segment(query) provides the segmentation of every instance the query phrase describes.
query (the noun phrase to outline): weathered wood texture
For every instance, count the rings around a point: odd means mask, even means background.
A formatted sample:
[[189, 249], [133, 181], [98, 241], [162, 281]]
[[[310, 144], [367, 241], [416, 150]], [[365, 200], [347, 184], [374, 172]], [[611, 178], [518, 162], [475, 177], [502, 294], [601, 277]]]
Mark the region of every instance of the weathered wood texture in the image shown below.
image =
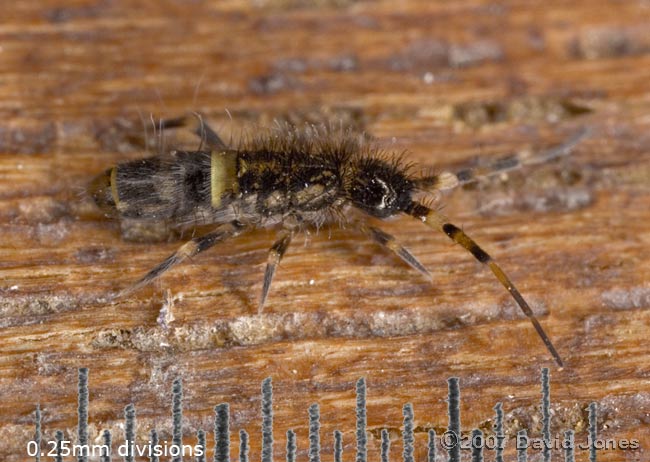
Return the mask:
[[[418, 432], [446, 428], [446, 377], [461, 377], [463, 426], [491, 429], [494, 402], [503, 401], [510, 438], [522, 427], [539, 437], [539, 368], [552, 367], [553, 430], [576, 429], [576, 440], [585, 441], [587, 403], [598, 402], [602, 438], [639, 438], [642, 450], [599, 453], [600, 461], [645, 458], [650, 447], [650, 342], [650, 155], [650, 10], [640, 2], [589, 1], [509, 2], [316, 2], [272, 0], [257, 2], [85, 2], [23, 1], [4, 11], [0, 34], [0, 391], [1, 459], [24, 460], [36, 402], [43, 408], [45, 440], [58, 428], [75, 440], [77, 367], [90, 366], [90, 440], [108, 427], [120, 441], [123, 406], [136, 403], [140, 443], [154, 425], [169, 439], [169, 404], [172, 379], [184, 377], [186, 441], [198, 427], [211, 431], [213, 404], [231, 402], [233, 432], [245, 427], [251, 435], [253, 461], [259, 460], [259, 389], [262, 378], [274, 377], [277, 457], [282, 457], [287, 428], [297, 429], [300, 460], [306, 460], [307, 406], [314, 401], [321, 404], [323, 451], [331, 458], [332, 430], [343, 429], [346, 461], [354, 452], [354, 381], [367, 378], [370, 457], [378, 459], [380, 428], [388, 427], [397, 439], [403, 402], [413, 402]], [[267, 250], [275, 236], [271, 231], [257, 231], [213, 250], [168, 274], [156, 285], [115, 304], [106, 299], [168, 255], [179, 243], [134, 243], [121, 240], [119, 226], [102, 218], [83, 192], [91, 177], [117, 161], [144, 156], [140, 115], [173, 116], [194, 110], [207, 114], [226, 138], [242, 126], [269, 125], [274, 119], [319, 122], [330, 120], [368, 132], [389, 150], [409, 150], [408, 158], [429, 167], [468, 166], [518, 149], [547, 147], [588, 126], [592, 135], [563, 161], [523, 170], [472, 189], [457, 191], [447, 198], [446, 213], [495, 256], [530, 301], [567, 363], [558, 371], [530, 325], [491, 274], [460, 249], [408, 217], [385, 224], [434, 274], [433, 285], [351, 230], [322, 230], [304, 242], [298, 237], [278, 271], [264, 315], [255, 314]], [[417, 461], [425, 458], [425, 433], [417, 433]], [[174, 314], [166, 329], [157, 319], [164, 305]], [[402, 453], [398, 439], [393, 445], [394, 457]]]

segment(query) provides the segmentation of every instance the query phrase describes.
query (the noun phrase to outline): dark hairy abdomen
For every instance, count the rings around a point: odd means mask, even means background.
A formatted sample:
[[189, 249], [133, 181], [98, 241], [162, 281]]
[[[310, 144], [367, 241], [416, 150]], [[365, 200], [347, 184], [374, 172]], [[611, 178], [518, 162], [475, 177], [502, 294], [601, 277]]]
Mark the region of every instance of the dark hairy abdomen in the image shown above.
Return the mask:
[[186, 152], [178, 151], [168, 158], [156, 157], [129, 162], [118, 165], [116, 174], [118, 197], [118, 209], [122, 217], [147, 220], [172, 220], [189, 216], [199, 207], [203, 207], [210, 204], [210, 152]]
[[293, 212], [298, 215], [302, 212], [313, 212], [326, 209], [334, 203], [342, 195], [342, 161], [332, 156], [320, 156], [297, 152], [291, 153], [277, 153], [265, 151], [255, 151], [253, 152], [240, 152], [238, 158], [239, 193], [243, 199], [249, 196], [256, 196], [255, 209], [256, 213], [263, 217], [289, 214]]

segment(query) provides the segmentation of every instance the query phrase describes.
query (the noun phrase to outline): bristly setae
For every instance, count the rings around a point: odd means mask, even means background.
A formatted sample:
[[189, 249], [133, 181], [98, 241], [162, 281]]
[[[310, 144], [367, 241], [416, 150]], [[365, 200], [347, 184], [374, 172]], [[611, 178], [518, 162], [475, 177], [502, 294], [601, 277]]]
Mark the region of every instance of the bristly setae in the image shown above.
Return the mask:
[[[202, 140], [199, 149], [194, 151], [171, 151], [152, 157], [119, 164], [109, 169], [92, 182], [91, 191], [94, 200], [107, 215], [122, 219], [169, 222], [181, 228], [214, 224], [215, 229], [182, 245], [178, 250], [118, 296], [130, 293], [149, 283], [180, 262], [217, 244], [257, 227], [278, 227], [279, 235], [269, 251], [259, 306], [262, 311], [276, 269], [296, 232], [305, 227], [318, 227], [327, 222], [335, 221], [357, 227], [373, 240], [392, 252], [431, 281], [431, 275], [415, 257], [389, 234], [368, 223], [370, 216], [381, 219], [401, 214], [408, 215], [441, 232], [470, 252], [478, 261], [488, 266], [529, 319], [559, 366], [562, 360], [525, 300], [496, 262], [466, 233], [421, 199], [439, 191], [474, 181], [480, 176], [489, 176], [525, 164], [538, 163], [568, 153], [585, 135], [584, 130], [563, 144], [525, 160], [512, 156], [500, 160], [483, 171], [467, 170], [455, 174], [447, 173], [414, 175], [400, 157], [386, 155], [349, 132], [309, 126], [303, 128], [279, 127], [248, 138], [235, 148], [228, 147], [211, 128], [197, 116], [195, 130]], [[161, 122], [161, 128], [183, 126], [196, 119], [186, 117]]]

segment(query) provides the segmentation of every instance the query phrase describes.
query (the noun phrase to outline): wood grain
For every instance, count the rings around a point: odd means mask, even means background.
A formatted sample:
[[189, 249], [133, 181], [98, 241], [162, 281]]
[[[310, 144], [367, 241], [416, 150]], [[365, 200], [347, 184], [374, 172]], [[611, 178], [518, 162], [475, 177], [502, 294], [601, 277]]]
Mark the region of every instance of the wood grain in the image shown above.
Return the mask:
[[[331, 458], [333, 429], [343, 430], [346, 461], [354, 452], [354, 384], [360, 376], [368, 380], [369, 457], [379, 458], [379, 429], [391, 428], [394, 458], [400, 454], [401, 404], [413, 402], [417, 429], [417, 460], [425, 460], [425, 430], [446, 428], [446, 378], [461, 377], [463, 427], [491, 430], [494, 403], [503, 401], [509, 438], [522, 428], [539, 437], [539, 368], [552, 367], [553, 430], [575, 429], [577, 441], [586, 439], [588, 403], [599, 403], [599, 436], [640, 440], [642, 450], [599, 453], [599, 460], [646, 459], [650, 441], [650, 392], [647, 331], [650, 326], [650, 134], [650, 36], [647, 32], [650, 10], [635, 2], [584, 1], [518, 2], [379, 2], [272, 0], [222, 2], [39, 2], [21, 1], [0, 24], [0, 394], [1, 459], [24, 460], [36, 403], [43, 409], [45, 440], [58, 429], [75, 439], [77, 367], [90, 366], [90, 437], [94, 442], [104, 428], [121, 440], [122, 407], [136, 403], [140, 442], [155, 425], [169, 439], [171, 384], [175, 377], [184, 377], [186, 440], [200, 427], [210, 432], [214, 404], [230, 401], [233, 432], [245, 427], [251, 435], [251, 460], [259, 460], [259, 389], [262, 378], [274, 377], [276, 457], [283, 457], [286, 429], [297, 430], [300, 459], [307, 458], [307, 406], [320, 403], [324, 455]], [[84, 192], [91, 177], [116, 162], [147, 155], [141, 139], [150, 114], [175, 117], [190, 110], [205, 113], [226, 139], [236, 139], [242, 127], [272, 124], [274, 120], [341, 123], [367, 133], [389, 151], [408, 151], [408, 159], [429, 168], [457, 168], [487, 161], [517, 150], [547, 148], [586, 126], [591, 134], [568, 159], [524, 170], [446, 196], [445, 212], [500, 262], [532, 305], [567, 363], [558, 371], [531, 326], [493, 276], [458, 247], [409, 218], [384, 223], [383, 228], [398, 237], [434, 273], [432, 285], [351, 229], [327, 229], [295, 240], [277, 273], [264, 314], [255, 314], [267, 251], [274, 239], [274, 231], [256, 231], [198, 257], [127, 300], [109, 303], [108, 295], [128, 285], [181, 244], [123, 241], [119, 225], [102, 218]], [[163, 306], [169, 311], [165, 323], [158, 319]]]

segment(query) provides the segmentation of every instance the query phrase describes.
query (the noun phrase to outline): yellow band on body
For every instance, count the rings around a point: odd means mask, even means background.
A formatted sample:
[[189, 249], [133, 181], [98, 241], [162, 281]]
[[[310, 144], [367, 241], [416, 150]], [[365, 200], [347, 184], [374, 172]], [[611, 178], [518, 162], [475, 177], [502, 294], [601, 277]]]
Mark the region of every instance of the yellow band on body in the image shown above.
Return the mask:
[[119, 199], [117, 187], [117, 166], [116, 166], [111, 169], [110, 176], [110, 182], [111, 192], [116, 208], [119, 203]]
[[227, 191], [237, 192], [238, 188], [236, 166], [236, 152], [213, 151], [211, 155], [211, 203], [212, 207], [217, 208], [221, 205], [223, 193]]

